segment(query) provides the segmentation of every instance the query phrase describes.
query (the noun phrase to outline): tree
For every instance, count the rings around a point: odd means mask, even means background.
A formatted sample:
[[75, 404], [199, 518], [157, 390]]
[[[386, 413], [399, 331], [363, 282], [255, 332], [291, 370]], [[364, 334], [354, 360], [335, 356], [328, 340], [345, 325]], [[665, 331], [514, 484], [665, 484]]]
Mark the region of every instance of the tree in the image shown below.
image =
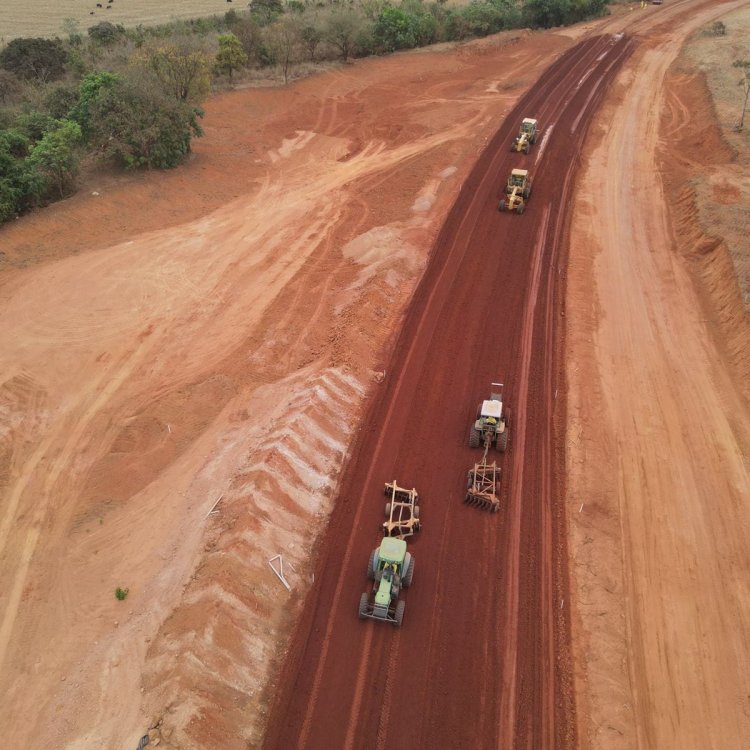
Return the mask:
[[100, 148], [102, 154], [113, 158], [120, 164], [128, 168], [146, 167], [151, 168], [170, 168], [175, 166], [189, 153], [192, 137], [203, 135], [197, 119], [203, 115], [201, 110], [166, 95], [155, 87], [124, 80], [119, 80], [110, 87], [101, 89], [89, 106], [91, 137], [92, 143]]
[[64, 72], [67, 54], [61, 39], [27, 38], [18, 38], [12, 40], [0, 53], [0, 68], [11, 71], [20, 78], [28, 80], [36, 79], [43, 82], [57, 78]]
[[298, 19], [286, 16], [270, 27], [268, 37], [273, 56], [282, 70], [285, 86], [288, 81], [289, 66], [298, 59], [302, 38]]
[[104, 71], [98, 71], [89, 74], [83, 78], [79, 85], [78, 101], [70, 112], [70, 118], [81, 126], [84, 138], [88, 139], [90, 132], [90, 106], [99, 96], [102, 91], [113, 87], [120, 79], [119, 75]]
[[118, 27], [111, 23], [106, 21], [102, 21], [91, 27], [89, 27], [87, 33], [92, 40], [103, 45], [107, 45], [116, 41], [122, 32]]
[[60, 120], [56, 128], [46, 133], [42, 138], [32, 149], [28, 158], [29, 165], [37, 170], [46, 179], [48, 191], [53, 186], [57, 189], [60, 198], [65, 197], [66, 191], [71, 184], [77, 172], [79, 161], [76, 148], [82, 137], [80, 126], [75, 122], [68, 120]]
[[266, 26], [270, 24], [283, 14], [283, 6], [281, 0], [253, 0], [249, 3], [251, 16], [259, 25]]
[[362, 23], [360, 16], [352, 8], [336, 8], [327, 16], [324, 28], [325, 38], [340, 51], [342, 59], [346, 61], [355, 49], [355, 40], [361, 29]]
[[570, 0], [527, 0], [523, 7], [523, 13], [525, 22], [530, 26], [534, 27], [549, 28], [562, 25], [567, 21], [571, 11]]
[[21, 92], [21, 83], [16, 75], [9, 71], [0, 69], [0, 103], [5, 103], [16, 97]]
[[19, 213], [22, 209], [28, 194], [28, 184], [25, 160], [28, 152], [29, 142], [26, 137], [15, 129], [0, 130], [0, 222], [6, 221]]
[[215, 66], [218, 71], [228, 73], [231, 82], [233, 72], [246, 64], [248, 59], [247, 55], [243, 49], [237, 37], [233, 34], [227, 34], [218, 36], [219, 47], [219, 51], [216, 56], [216, 61]]
[[323, 34], [315, 20], [305, 22], [301, 29], [301, 40], [309, 56], [311, 62], [315, 61], [315, 53], [323, 38]]
[[374, 38], [384, 52], [392, 52], [396, 50], [416, 47], [417, 37], [417, 25], [416, 18], [399, 7], [387, 5], [382, 8], [376, 19], [373, 31]]
[[140, 58], [154, 73], [167, 93], [179, 101], [200, 103], [204, 100], [210, 89], [210, 78], [211, 60], [209, 54], [192, 39], [186, 37], [174, 42], [167, 42], [143, 51]]
[[744, 127], [744, 119], [747, 109], [748, 100], [750, 97], [750, 60], [738, 59], [733, 62], [733, 67], [737, 68], [741, 70], [742, 76], [738, 83], [743, 89], [744, 94], [742, 108], [739, 120], [736, 127], [737, 131], [742, 131]]

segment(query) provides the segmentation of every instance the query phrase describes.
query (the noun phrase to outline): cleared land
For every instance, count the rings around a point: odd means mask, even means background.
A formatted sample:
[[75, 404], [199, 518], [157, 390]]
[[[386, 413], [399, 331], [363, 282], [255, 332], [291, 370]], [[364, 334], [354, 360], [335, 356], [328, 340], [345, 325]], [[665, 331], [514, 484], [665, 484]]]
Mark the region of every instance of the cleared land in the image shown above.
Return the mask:
[[[97, 0], [56, 0], [52, 3], [45, 0], [4, 0], [0, 5], [0, 42], [23, 36], [46, 36], [63, 35], [64, 20], [70, 18], [78, 22], [82, 31], [102, 21], [129, 26], [156, 24], [169, 21], [224, 13], [233, 7], [224, 0], [115, 0], [107, 10], [107, 0], [102, 0], [103, 8], [97, 8]], [[237, 9], [246, 7], [247, 3], [237, 3]]]
[[[90, 190], [2, 229], [0, 312], [8, 332], [0, 351], [0, 715], [7, 745], [26, 748], [134, 747], [148, 727], [164, 748], [259, 747], [290, 634], [309, 589], [308, 614], [324, 604], [340, 568], [326, 565], [320, 540], [334, 502], [339, 520], [361, 497], [339, 492], [338, 480], [353, 441], [367, 446], [378, 426], [365, 419], [366, 397], [394, 387], [395, 332], [423, 270], [446, 217], [456, 199], [465, 201], [474, 162], [513, 107], [546, 67], [582, 34], [628, 32], [639, 46], [614, 83], [588, 142], [575, 205], [559, 206], [572, 220], [565, 319], [567, 351], [568, 419], [557, 424], [565, 446], [571, 587], [553, 629], [564, 634], [570, 605], [578, 744], [594, 748], [738, 748], [747, 733], [748, 591], [748, 418], [741, 357], [749, 339], [728, 257], [693, 209], [696, 173], [709, 171], [715, 195], [735, 201], [745, 188], [747, 171], [724, 146], [704, 90], [671, 65], [689, 31], [742, 3], [677, 0], [559, 33], [501, 36], [442, 52], [431, 50], [357, 63], [279, 90], [242, 91], [212, 99], [206, 133], [186, 167], [171, 172], [98, 179]], [[566, 700], [570, 686], [540, 691], [551, 675], [571, 674], [550, 650], [550, 607], [540, 623], [519, 599], [520, 627], [442, 658], [434, 648], [422, 684], [409, 695], [369, 690], [390, 671], [391, 645], [430, 633], [409, 631], [432, 613], [439, 644], [486, 625], [435, 605], [441, 595], [474, 596], [488, 620], [515, 617], [503, 599], [484, 605], [482, 579], [459, 591], [435, 544], [434, 529], [451, 514], [468, 514], [477, 531], [462, 559], [502, 560], [487, 575], [496, 592], [512, 577], [517, 551], [503, 540], [528, 538], [526, 601], [549, 599], [549, 546], [535, 546], [545, 513], [527, 516], [517, 497], [505, 495], [514, 522], [482, 514], [436, 488], [425, 501], [419, 559], [439, 562], [433, 572], [417, 571], [404, 629], [399, 633], [356, 621], [357, 590], [348, 609], [358, 637], [371, 639], [356, 665], [336, 665], [335, 676], [357, 669], [357, 712], [346, 711], [346, 743], [368, 747], [402, 740], [390, 721], [415, 694], [420, 701], [401, 724], [414, 736], [435, 740], [430, 725], [408, 723], [429, 716], [452, 736], [492, 737], [501, 748], [540, 737], [552, 748], [576, 734]], [[440, 678], [461, 665], [512, 652], [514, 633], [520, 645], [516, 687], [487, 672], [449, 707], [453, 686]], [[353, 533], [376, 541], [383, 499], [369, 503]], [[477, 399], [474, 388], [448, 407], [451, 433], [459, 431]], [[393, 462], [418, 460], [419, 423], [396, 431], [407, 443]], [[495, 301], [487, 326], [503, 320], [502, 278], [495, 273], [484, 285]], [[532, 374], [528, 413], [550, 395], [545, 374]], [[287, 593], [265, 562], [281, 551], [292, 590]], [[527, 232], [537, 195], [524, 216], [482, 217]], [[313, 639], [338, 621], [303, 617]], [[452, 378], [451, 366], [428, 375], [430, 393]], [[511, 448], [508, 486], [519, 487], [519, 452]], [[368, 546], [350, 557], [364, 581]], [[503, 721], [494, 731], [483, 718], [498, 709], [498, 700]], [[508, 392], [523, 405], [520, 375]], [[524, 240], [512, 267], [529, 261]], [[131, 589], [124, 603], [114, 599], [116, 585]], [[298, 705], [312, 675], [302, 670]], [[458, 433], [454, 451], [471, 460]], [[540, 435], [546, 412], [528, 430]], [[319, 695], [336, 694], [321, 677]], [[492, 376], [501, 355], [490, 348]], [[426, 402], [428, 414], [447, 406]], [[509, 293], [518, 302], [524, 284]]]

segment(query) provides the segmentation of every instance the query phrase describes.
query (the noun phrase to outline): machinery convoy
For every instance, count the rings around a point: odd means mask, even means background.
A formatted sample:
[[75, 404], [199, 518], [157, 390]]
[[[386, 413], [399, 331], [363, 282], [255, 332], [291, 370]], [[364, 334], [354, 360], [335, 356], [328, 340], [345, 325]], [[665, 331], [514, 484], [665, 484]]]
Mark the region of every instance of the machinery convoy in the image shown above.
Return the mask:
[[[498, 211], [514, 211], [520, 215], [524, 212], [526, 203], [531, 193], [531, 181], [527, 170], [521, 169], [513, 169], [506, 183], [505, 194], [500, 200], [498, 206]], [[511, 146], [511, 152], [519, 152], [529, 153], [531, 145], [535, 144], [538, 136], [538, 120], [530, 118], [524, 118], [519, 129], [519, 133], [514, 139]]]
[[[402, 625], [406, 604], [400, 597], [401, 590], [410, 587], [413, 578], [415, 559], [407, 549], [406, 539], [421, 529], [419, 496], [416, 490], [400, 487], [395, 480], [384, 485], [386, 521], [382, 523], [383, 539], [368, 559], [367, 576], [373, 583], [371, 591], [361, 595], [358, 611], [359, 619], [371, 619], [392, 623], [398, 627]], [[508, 411], [504, 403], [502, 383], [492, 383], [489, 397], [479, 404], [469, 435], [469, 448], [483, 448], [483, 456], [468, 472], [465, 503], [496, 513], [500, 506], [498, 494], [502, 470], [495, 460], [488, 461], [491, 448], [502, 454], [507, 451], [510, 421]], [[527, 169], [513, 169], [505, 187], [505, 194], [499, 203], [498, 209], [512, 211], [522, 214], [531, 192], [531, 182]], [[510, 151], [528, 154], [538, 135], [538, 121], [525, 117]]]

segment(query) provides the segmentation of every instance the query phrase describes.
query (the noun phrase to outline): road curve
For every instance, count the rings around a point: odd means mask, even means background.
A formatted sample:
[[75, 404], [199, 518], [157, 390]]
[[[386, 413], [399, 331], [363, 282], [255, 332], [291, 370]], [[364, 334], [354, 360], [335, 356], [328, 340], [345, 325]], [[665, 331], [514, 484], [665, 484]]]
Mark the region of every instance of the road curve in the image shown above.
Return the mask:
[[[284, 668], [271, 713], [265, 746], [269, 750], [300, 748], [473, 748], [562, 748], [575, 746], [574, 710], [567, 665], [566, 576], [560, 464], [553, 437], [558, 369], [558, 322], [561, 310], [560, 267], [575, 167], [591, 119], [609, 82], [632, 49], [632, 41], [618, 35], [586, 39], [562, 55], [519, 102], [479, 157], [443, 227], [386, 368], [387, 379], [373, 399], [343, 478], [341, 491], [318, 555], [315, 587], [308, 598]], [[359, 596], [366, 588], [367, 555], [379, 543], [383, 509], [382, 484], [393, 479], [420, 492], [423, 526], [410, 548], [416, 559], [414, 584], [405, 595], [407, 606], [403, 629], [356, 618]], [[502, 510], [494, 515], [464, 505], [466, 471], [479, 456], [467, 447], [468, 428], [477, 405], [495, 380], [502, 379], [512, 416], [510, 447], [503, 457]], [[533, 194], [523, 216], [496, 211], [503, 183], [512, 167], [528, 167], [534, 180]], [[528, 156], [508, 152], [513, 134], [524, 115], [539, 118], [543, 136]]]

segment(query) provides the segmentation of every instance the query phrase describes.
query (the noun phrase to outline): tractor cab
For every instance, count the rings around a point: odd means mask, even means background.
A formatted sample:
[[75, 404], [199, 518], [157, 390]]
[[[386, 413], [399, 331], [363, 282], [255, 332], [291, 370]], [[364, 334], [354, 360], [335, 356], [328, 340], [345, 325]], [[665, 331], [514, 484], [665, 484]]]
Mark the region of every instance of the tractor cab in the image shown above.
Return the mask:
[[513, 169], [509, 178], [506, 192], [512, 192], [515, 188], [522, 190], [525, 186], [528, 179], [528, 171], [520, 169]]

